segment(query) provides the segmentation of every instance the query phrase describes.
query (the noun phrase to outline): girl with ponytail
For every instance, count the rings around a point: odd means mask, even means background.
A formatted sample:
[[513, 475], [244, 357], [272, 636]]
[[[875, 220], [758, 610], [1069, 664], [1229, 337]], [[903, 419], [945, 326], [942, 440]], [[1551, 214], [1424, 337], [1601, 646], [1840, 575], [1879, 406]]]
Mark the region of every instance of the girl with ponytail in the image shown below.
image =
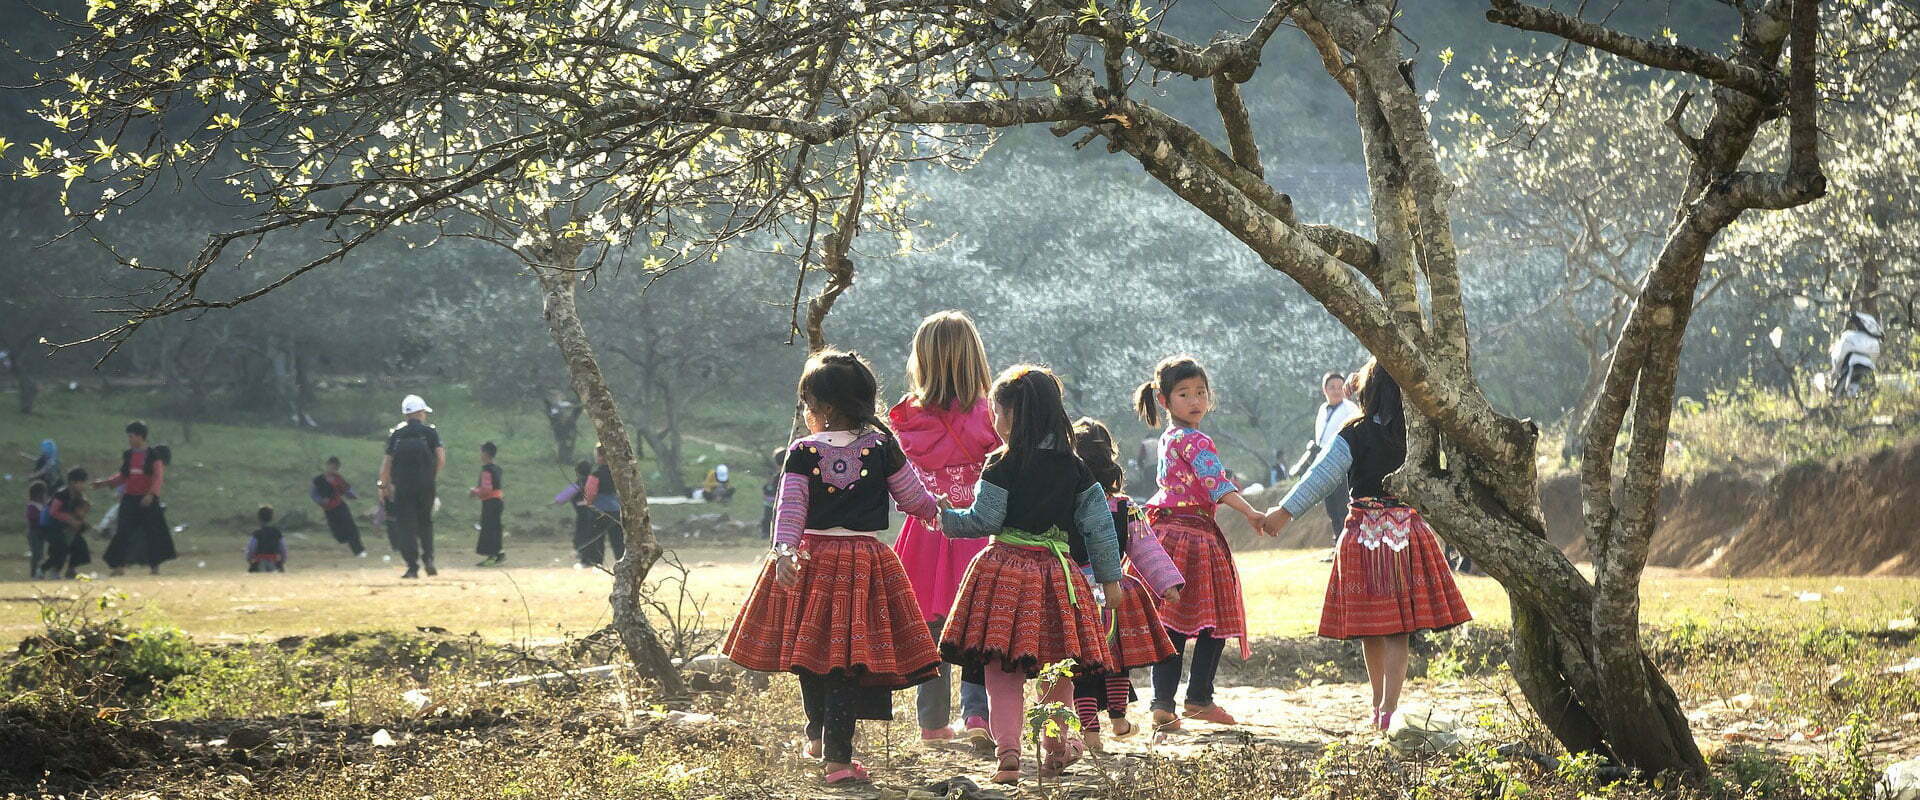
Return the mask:
[[896, 555], [875, 537], [889, 528], [889, 506], [931, 521], [939, 512], [889, 430], [877, 417], [878, 383], [867, 363], [854, 353], [823, 351], [810, 358], [797, 388], [810, 433], [791, 444], [785, 455], [776, 505], [773, 552], [723, 644], [723, 651], [740, 666], [759, 671], [796, 673], [807, 717], [807, 754], [823, 760], [823, 781], [836, 784], [866, 780], [867, 769], [851, 757], [856, 719], [892, 719], [890, 691], [923, 683], [938, 674], [939, 658], [912, 587]]
[[[1006, 444], [989, 458], [969, 509], [956, 510], [943, 503], [941, 530], [948, 538], [990, 538], [990, 545], [971, 561], [943, 629], [940, 646], [944, 660], [984, 671], [990, 709], [989, 726], [1000, 759], [994, 782], [1015, 783], [1021, 778], [1020, 742], [1025, 725], [1024, 684], [1046, 665], [1071, 659], [1081, 674], [1102, 674], [1117, 666], [1109, 649], [1100, 606], [1123, 603], [1121, 551], [1103, 487], [1074, 452], [1074, 441], [1056, 377], [1041, 367], [1017, 366], [1003, 372], [990, 391], [997, 431]], [[1086, 752], [1083, 740], [1057, 728], [1042, 740], [1046, 754], [1040, 774], [1056, 775]], [[1055, 678], [1040, 688], [1042, 702], [1071, 703], [1073, 681]], [[1090, 565], [1092, 581], [1073, 562], [1078, 560]], [[1104, 596], [1093, 591], [1094, 582], [1103, 586]]]
[[[1215, 521], [1216, 508], [1224, 504], [1244, 516], [1257, 530], [1262, 516], [1249, 505], [1227, 473], [1214, 442], [1197, 428], [1214, 404], [1207, 371], [1193, 357], [1181, 355], [1165, 359], [1155, 367], [1153, 379], [1141, 385], [1136, 396], [1136, 409], [1145, 423], [1166, 426], [1160, 438], [1156, 493], [1146, 506], [1151, 528], [1187, 583], [1177, 599], [1160, 608], [1175, 655], [1153, 666], [1154, 695], [1151, 706], [1156, 728], [1177, 731], [1183, 717], [1227, 725], [1237, 724], [1233, 716], [1213, 702], [1214, 679], [1227, 638], [1240, 638], [1242, 659], [1250, 654], [1240, 578], [1227, 540]], [[1174, 701], [1182, 671], [1187, 640], [1194, 640], [1194, 656], [1182, 713], [1176, 716]]]
[[1403, 465], [1406, 455], [1406, 423], [1400, 390], [1391, 375], [1374, 360], [1361, 370], [1356, 397], [1363, 414], [1350, 422], [1282, 501], [1266, 515], [1262, 534], [1277, 535], [1297, 514], [1315, 506], [1342, 484], [1350, 486], [1350, 510], [1338, 544], [1318, 630], [1322, 637], [1360, 640], [1373, 692], [1373, 725], [1386, 731], [1398, 706], [1408, 664], [1410, 633], [1421, 630], [1443, 630], [1469, 621], [1471, 616], [1431, 529], [1416, 511], [1385, 490], [1385, 478]]

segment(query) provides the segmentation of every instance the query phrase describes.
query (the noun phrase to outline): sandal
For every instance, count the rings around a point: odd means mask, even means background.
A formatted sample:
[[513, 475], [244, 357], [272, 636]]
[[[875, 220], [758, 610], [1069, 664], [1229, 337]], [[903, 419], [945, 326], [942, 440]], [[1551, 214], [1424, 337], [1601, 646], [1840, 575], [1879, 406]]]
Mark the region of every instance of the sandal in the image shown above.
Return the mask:
[[1139, 733], [1139, 727], [1125, 717], [1111, 717], [1108, 724], [1113, 739], [1124, 739]]
[[1047, 753], [1039, 771], [1041, 777], [1056, 777], [1063, 773], [1065, 769], [1080, 760], [1086, 754], [1086, 745], [1078, 739], [1064, 738], [1050, 738], [1046, 745]]
[[830, 786], [864, 782], [869, 781], [869, 777], [857, 763], [847, 768], [824, 774], [821, 779], [822, 784]]
[[1188, 704], [1184, 708], [1183, 716], [1201, 721], [1224, 725], [1237, 725], [1237, 721], [1233, 716], [1218, 705], [1210, 704], [1204, 707]]
[[1022, 776], [1020, 757], [1017, 751], [1002, 751], [998, 757], [998, 769], [991, 778], [991, 783], [1002, 784], [1017, 784]]
[[823, 744], [822, 740], [816, 739], [808, 739], [801, 747], [803, 754], [806, 758], [817, 760], [823, 758]]
[[1169, 711], [1158, 709], [1153, 709], [1152, 714], [1154, 729], [1158, 732], [1180, 732], [1183, 728], [1180, 718]]

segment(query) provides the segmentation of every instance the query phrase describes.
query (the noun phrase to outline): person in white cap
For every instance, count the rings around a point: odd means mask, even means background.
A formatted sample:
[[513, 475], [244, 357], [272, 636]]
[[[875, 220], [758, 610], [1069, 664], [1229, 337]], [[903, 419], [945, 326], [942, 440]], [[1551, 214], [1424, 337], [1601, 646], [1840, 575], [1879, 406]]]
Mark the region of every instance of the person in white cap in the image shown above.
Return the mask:
[[380, 472], [379, 489], [389, 517], [388, 531], [391, 544], [401, 553], [408, 566], [402, 578], [418, 578], [422, 566], [429, 577], [435, 575], [432, 518], [437, 476], [445, 463], [445, 449], [436, 428], [425, 421], [432, 410], [419, 395], [408, 395], [402, 400], [401, 411], [406, 418], [390, 432]]

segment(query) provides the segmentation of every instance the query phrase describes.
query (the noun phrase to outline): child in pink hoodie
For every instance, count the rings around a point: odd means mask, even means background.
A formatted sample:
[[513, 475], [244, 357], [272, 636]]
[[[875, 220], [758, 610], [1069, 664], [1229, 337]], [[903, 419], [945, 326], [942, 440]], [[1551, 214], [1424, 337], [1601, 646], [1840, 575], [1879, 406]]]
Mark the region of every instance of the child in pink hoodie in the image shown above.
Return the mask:
[[[968, 507], [988, 454], [1000, 445], [985, 394], [991, 381], [982, 341], [971, 319], [960, 311], [946, 311], [925, 318], [916, 332], [908, 366], [909, 394], [889, 411], [889, 421], [908, 459], [929, 492], [948, 497], [955, 506]], [[909, 516], [894, 546], [916, 592], [924, 618], [937, 637], [970, 562], [988, 543], [986, 539], [947, 539], [934, 525]], [[924, 741], [953, 738], [948, 665], [943, 665], [939, 678], [918, 687], [918, 718]], [[989, 742], [987, 692], [980, 681], [963, 681], [959, 692], [968, 737]]]

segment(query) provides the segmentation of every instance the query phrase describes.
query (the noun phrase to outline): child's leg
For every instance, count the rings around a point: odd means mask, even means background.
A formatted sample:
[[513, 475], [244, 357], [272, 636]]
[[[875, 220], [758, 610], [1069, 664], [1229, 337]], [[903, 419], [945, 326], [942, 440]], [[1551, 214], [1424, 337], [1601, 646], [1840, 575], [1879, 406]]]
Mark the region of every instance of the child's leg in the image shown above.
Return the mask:
[[1025, 721], [1024, 698], [1026, 679], [1024, 672], [1006, 672], [998, 662], [986, 665], [985, 681], [989, 702], [989, 728], [999, 753], [1018, 753], [1021, 748], [1020, 740]]
[[1172, 713], [1176, 709], [1175, 696], [1184, 666], [1183, 656], [1188, 636], [1168, 628], [1167, 632], [1174, 648], [1174, 654], [1152, 666], [1153, 698], [1151, 702], [1151, 709]]
[[854, 687], [848, 682], [828, 679], [822, 724], [823, 762], [832, 765], [852, 764], [853, 760], [853, 742], [856, 730], [855, 708], [850, 692]]
[[1195, 639], [1193, 657], [1186, 698], [1188, 704], [1201, 707], [1212, 706], [1215, 678], [1223, 653], [1226, 640], [1212, 635], [1211, 631], [1204, 631]]
[[[1068, 680], [1057, 680], [1050, 682], [1043, 682], [1040, 689], [1040, 703], [1059, 704], [1065, 707], [1072, 707], [1074, 702], [1075, 682]], [[1073, 738], [1062, 736], [1057, 738], [1062, 740]], [[1052, 739], [1057, 737], [1048, 737]]]
[[1381, 696], [1379, 707], [1383, 727], [1397, 709], [1406, 677], [1409, 659], [1410, 637], [1406, 633], [1393, 636], [1383, 637]]
[[1363, 656], [1372, 691], [1372, 706], [1374, 714], [1374, 724], [1378, 726], [1378, 716], [1383, 700], [1383, 677], [1386, 671], [1385, 662], [1385, 637], [1363, 637], [1361, 641]]
[[1110, 717], [1116, 719], [1126, 718], [1132, 687], [1129, 672], [1111, 673], [1105, 677], [1105, 707]]
[[1106, 675], [1087, 675], [1076, 678], [1073, 682], [1073, 701], [1075, 710], [1084, 731], [1098, 732], [1101, 727], [1099, 712], [1105, 702]]
[[[950, 665], [943, 662], [939, 667], [937, 677], [918, 686], [916, 696], [916, 715], [919, 726], [924, 732], [947, 728], [951, 724]], [[934, 641], [939, 642], [942, 630], [942, 620], [937, 618], [928, 623]]]
[[798, 677], [804, 710], [807, 720], [805, 735], [810, 742], [821, 741], [824, 735], [827, 701], [827, 691], [822, 678], [801, 673]]

